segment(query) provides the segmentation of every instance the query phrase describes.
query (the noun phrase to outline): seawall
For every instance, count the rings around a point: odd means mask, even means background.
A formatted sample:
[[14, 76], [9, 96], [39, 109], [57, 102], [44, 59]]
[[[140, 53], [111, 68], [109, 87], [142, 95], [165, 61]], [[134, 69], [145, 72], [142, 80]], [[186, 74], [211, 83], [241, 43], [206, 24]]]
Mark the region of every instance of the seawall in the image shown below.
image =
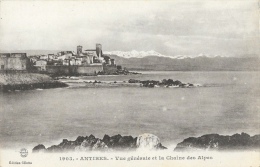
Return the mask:
[[98, 65], [81, 66], [54, 66], [50, 65], [46, 66], [46, 73], [51, 74], [68, 75], [95, 75], [99, 72], [103, 71], [103, 65], [101, 64], [96, 64]]

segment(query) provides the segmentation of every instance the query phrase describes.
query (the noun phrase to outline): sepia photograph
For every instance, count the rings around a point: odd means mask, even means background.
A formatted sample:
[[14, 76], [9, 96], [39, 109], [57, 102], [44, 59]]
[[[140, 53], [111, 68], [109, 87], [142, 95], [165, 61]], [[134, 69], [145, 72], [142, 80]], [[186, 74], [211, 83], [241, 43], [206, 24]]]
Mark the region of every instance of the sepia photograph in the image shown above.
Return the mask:
[[19, 166], [118, 166], [149, 166], [164, 167], [169, 166], [260, 167], [260, 161], [260, 12], [260, 0], [254, 0], [144, 0], [140, 1], [116, 0], [59, 0], [55, 1], [33, 0], [12, 1], [0, 0], [0, 7], [0, 167]]

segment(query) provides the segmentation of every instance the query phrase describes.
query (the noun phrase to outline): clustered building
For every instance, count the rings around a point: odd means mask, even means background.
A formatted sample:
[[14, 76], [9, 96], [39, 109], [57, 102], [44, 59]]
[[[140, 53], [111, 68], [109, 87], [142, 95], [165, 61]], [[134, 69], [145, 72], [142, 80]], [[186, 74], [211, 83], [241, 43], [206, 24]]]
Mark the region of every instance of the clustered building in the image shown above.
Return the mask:
[[38, 72], [55, 73], [68, 73], [89, 74], [101, 72], [105, 71], [110, 71], [115, 72], [117, 68], [116, 64], [114, 59], [110, 59], [110, 56], [103, 55], [102, 46], [101, 44], [96, 44], [96, 49], [91, 49], [83, 50], [83, 46], [77, 46], [77, 52], [71, 51], [63, 51], [56, 53], [58, 54], [38, 55], [30, 56], [30, 58], [27, 57], [26, 53], [0, 53], [0, 60], [1, 70], [28, 70], [28, 68], [32, 66], [36, 68]]
[[100, 65], [101, 66], [105, 65], [110, 66], [116, 66], [115, 61], [115, 60], [103, 55], [102, 49], [102, 45], [100, 44], [96, 44], [96, 49], [91, 49], [83, 50], [83, 47], [79, 45], [78, 47], [77, 45], [77, 54], [73, 51], [62, 51], [57, 53], [57, 55], [52, 54], [36, 56], [32, 57], [34, 63], [37, 68], [42, 71], [45, 71], [47, 65], [51, 65], [62, 66], [60, 65], [69, 66], [90, 66], [94, 65], [96, 66]]

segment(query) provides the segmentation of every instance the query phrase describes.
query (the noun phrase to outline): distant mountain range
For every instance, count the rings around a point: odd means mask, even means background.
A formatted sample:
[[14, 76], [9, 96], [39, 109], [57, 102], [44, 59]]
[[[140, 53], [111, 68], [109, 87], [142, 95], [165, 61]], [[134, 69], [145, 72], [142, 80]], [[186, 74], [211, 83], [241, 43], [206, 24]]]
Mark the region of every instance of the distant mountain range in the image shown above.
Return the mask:
[[[171, 71], [260, 71], [260, 57], [256, 55], [244, 55], [240, 57], [226, 57], [218, 55], [201, 54], [197, 55], [190, 56], [183, 55], [173, 56], [169, 56], [161, 54], [155, 51], [140, 51], [132, 50], [134, 51], [126, 52], [118, 51], [104, 52], [104, 54], [110, 57], [115, 59], [116, 63], [117, 64], [127, 68], [130, 70], [153, 70], [166, 71], [164, 70]], [[55, 54], [61, 50], [17, 50], [15, 51], [0, 51], [1, 52], [22, 52], [27, 53], [28, 56], [32, 55], [47, 54]]]
[[182, 55], [174, 56], [167, 56], [154, 51], [150, 51], [146, 52], [142, 51], [140, 52], [133, 50], [134, 51], [126, 52], [117, 51], [107, 52], [103, 52], [108, 56], [115, 59], [117, 64], [127, 68], [131, 70], [154, 70], [165, 71], [163, 70], [172, 71], [260, 71], [260, 58], [256, 55], [245, 55], [242, 57], [226, 57], [218, 55], [198, 54], [200, 55], [186, 56]]
[[177, 59], [182, 59], [189, 58], [202, 57], [202, 56], [211, 58], [214, 57], [224, 57], [219, 55], [214, 55], [204, 54], [202, 53], [198, 55], [188, 55], [190, 56], [184, 55], [170, 56], [164, 55], [153, 50], [149, 51], [139, 51], [133, 50], [128, 52], [118, 51], [104, 52], [104, 54], [111, 55], [116, 55], [120, 57], [127, 58], [143, 58], [149, 56], [155, 56], [168, 58]]

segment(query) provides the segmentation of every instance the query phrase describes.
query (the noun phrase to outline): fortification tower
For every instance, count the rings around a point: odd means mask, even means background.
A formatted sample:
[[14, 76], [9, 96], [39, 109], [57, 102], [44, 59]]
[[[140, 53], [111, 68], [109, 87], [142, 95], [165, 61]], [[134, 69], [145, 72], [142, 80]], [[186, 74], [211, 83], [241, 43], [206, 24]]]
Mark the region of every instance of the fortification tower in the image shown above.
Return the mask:
[[102, 57], [102, 45], [100, 44], [96, 44], [96, 53], [99, 58]]
[[82, 52], [82, 46], [78, 45], [80, 46], [77, 46], [77, 55], [81, 54]]

